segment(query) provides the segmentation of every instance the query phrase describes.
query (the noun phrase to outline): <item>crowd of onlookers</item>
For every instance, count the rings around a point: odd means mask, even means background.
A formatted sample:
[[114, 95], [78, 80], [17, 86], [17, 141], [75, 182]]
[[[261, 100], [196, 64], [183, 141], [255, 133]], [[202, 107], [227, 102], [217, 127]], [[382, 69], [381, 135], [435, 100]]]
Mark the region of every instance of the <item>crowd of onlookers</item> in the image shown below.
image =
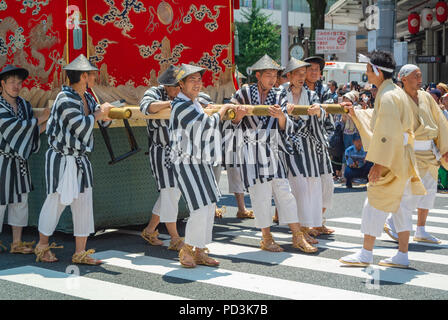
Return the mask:
[[[335, 132], [330, 138], [330, 151], [333, 163], [333, 167], [335, 172], [335, 182], [344, 183], [348, 188], [352, 188], [354, 180], [362, 185], [367, 182], [367, 177], [372, 164], [365, 160], [366, 153], [363, 148], [359, 134], [353, 121], [348, 115], [335, 115]], [[327, 84], [329, 91], [328, 95], [332, 98], [334, 103], [339, 103], [347, 101], [351, 102], [357, 108], [364, 109], [373, 108], [378, 89], [373, 85], [367, 84], [362, 87], [355, 81], [343, 85], [339, 85], [334, 81], [329, 81]], [[422, 90], [429, 92], [441, 109], [448, 120], [448, 85], [441, 83], [431, 83], [424, 86]], [[442, 166], [439, 171], [439, 191], [448, 191], [448, 173]], [[402, 83], [396, 80], [396, 84], [402, 87]]]

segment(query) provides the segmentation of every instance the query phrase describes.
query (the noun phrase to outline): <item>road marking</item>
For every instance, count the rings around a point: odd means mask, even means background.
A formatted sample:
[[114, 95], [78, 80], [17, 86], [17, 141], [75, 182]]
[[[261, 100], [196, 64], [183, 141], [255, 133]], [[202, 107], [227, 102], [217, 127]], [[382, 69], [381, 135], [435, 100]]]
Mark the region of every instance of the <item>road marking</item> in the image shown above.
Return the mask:
[[[448, 216], [448, 210], [444, 209], [431, 209], [429, 212], [428, 218], [432, 216], [430, 216], [431, 213], [442, 214], [447, 214]], [[448, 206], [444, 206], [447, 207], [448, 207]]]
[[[361, 225], [361, 218], [349, 217], [344, 217], [342, 218], [335, 218], [327, 219], [328, 222], [334, 222], [350, 224]], [[448, 232], [448, 228], [444, 228], [431, 226], [425, 226], [425, 231], [431, 233], [443, 234], [447, 234]]]
[[0, 279], [12, 282], [34, 287], [72, 296], [85, 299], [98, 300], [169, 300], [186, 299], [181, 297], [151, 291], [142, 289], [90, 278], [82, 276], [75, 276], [70, 274], [32, 266], [24, 266], [0, 271]]
[[[357, 244], [324, 239], [319, 239], [319, 244], [315, 245], [319, 248], [331, 249], [339, 251], [358, 252], [362, 248], [362, 244]], [[409, 251], [409, 259], [412, 261], [418, 261], [439, 264], [448, 265], [448, 256], [430, 253]], [[222, 235], [248, 238], [261, 240], [261, 233], [253, 230], [241, 230], [239, 231], [220, 232], [216, 235]], [[376, 246], [373, 252], [375, 256], [388, 257], [394, 256], [397, 252], [397, 248], [383, 248]], [[286, 243], [292, 243], [292, 238], [291, 234], [284, 233], [272, 232], [273, 237], [279, 244]]]
[[[336, 259], [325, 258], [306, 254], [285, 252], [275, 253], [264, 251], [258, 248], [254, 248], [226, 243], [219, 243], [215, 242], [207, 246], [212, 255], [222, 256], [226, 258], [237, 258], [252, 261], [268, 263], [311, 270], [351, 276], [362, 278], [366, 278], [365, 268], [361, 268], [345, 267]], [[379, 280], [433, 289], [448, 290], [448, 275], [443, 274], [431, 273], [410, 269], [402, 269], [390, 268], [372, 265], [374, 269], [379, 271]]]
[[201, 266], [191, 269], [185, 269], [176, 261], [128, 253], [120, 251], [111, 250], [97, 253], [92, 256], [102, 260], [109, 265], [177, 278], [225, 287], [237, 289], [284, 298], [297, 300], [306, 299], [316, 299], [320, 300], [335, 299], [389, 299], [386, 297], [321, 286], [294, 281], [223, 269]]

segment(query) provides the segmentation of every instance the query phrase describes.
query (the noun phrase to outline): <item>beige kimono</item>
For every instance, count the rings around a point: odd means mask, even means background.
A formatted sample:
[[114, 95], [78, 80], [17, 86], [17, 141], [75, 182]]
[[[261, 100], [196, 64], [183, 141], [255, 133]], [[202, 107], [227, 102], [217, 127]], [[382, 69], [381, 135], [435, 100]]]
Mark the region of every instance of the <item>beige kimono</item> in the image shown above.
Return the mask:
[[[434, 140], [436, 146], [439, 151], [440, 155], [442, 155], [448, 152], [448, 123], [440, 108], [430, 94], [424, 91], [418, 91], [418, 106], [411, 97], [407, 95], [409, 102], [408, 104], [411, 106], [414, 112], [414, 121], [419, 124], [415, 131], [415, 140]], [[427, 151], [415, 151], [415, 152], [419, 173], [422, 178], [429, 172], [432, 177], [436, 180], [438, 179], [438, 170], [441, 163], [448, 170], [448, 164], [443, 159], [437, 160], [433, 151], [429, 150]]]
[[390, 80], [385, 80], [379, 87], [373, 110], [356, 110], [353, 119], [361, 136], [364, 148], [367, 152], [366, 160], [383, 166], [380, 179], [375, 183], [369, 183], [367, 189], [368, 201], [371, 206], [384, 212], [397, 212], [407, 183], [410, 178], [412, 193], [416, 195], [425, 195], [426, 192], [418, 174], [415, 155], [413, 150], [414, 132], [417, 125], [414, 120], [414, 113], [409, 104], [407, 94]]

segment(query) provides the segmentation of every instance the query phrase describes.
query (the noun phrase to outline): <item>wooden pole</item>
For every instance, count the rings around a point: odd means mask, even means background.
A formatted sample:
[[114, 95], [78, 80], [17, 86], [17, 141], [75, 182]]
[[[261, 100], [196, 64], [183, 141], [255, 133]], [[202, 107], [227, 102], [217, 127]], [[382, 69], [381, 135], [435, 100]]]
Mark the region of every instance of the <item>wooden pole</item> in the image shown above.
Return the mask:
[[[141, 113], [139, 106], [127, 105], [129, 106], [118, 108], [113, 108], [110, 110], [109, 117], [113, 119], [131, 119], [135, 120], [140, 119], [153, 119], [168, 120], [171, 114], [171, 110], [167, 108], [162, 110], [157, 113], [148, 115]], [[266, 105], [259, 105], [255, 106], [251, 105], [242, 105], [247, 108], [248, 112], [247, 116], [269, 116], [268, 108], [272, 106]], [[343, 114], [347, 112], [345, 110], [340, 104], [322, 104], [321, 106], [330, 114]], [[312, 106], [304, 105], [296, 105], [290, 115], [296, 116], [303, 115], [308, 115], [307, 110]], [[213, 107], [204, 109], [205, 114], [211, 115], [219, 111], [222, 105], [213, 105]], [[235, 110], [229, 109], [224, 119], [225, 120], [231, 120], [235, 118]], [[37, 116], [42, 109], [34, 108], [35, 113]]]

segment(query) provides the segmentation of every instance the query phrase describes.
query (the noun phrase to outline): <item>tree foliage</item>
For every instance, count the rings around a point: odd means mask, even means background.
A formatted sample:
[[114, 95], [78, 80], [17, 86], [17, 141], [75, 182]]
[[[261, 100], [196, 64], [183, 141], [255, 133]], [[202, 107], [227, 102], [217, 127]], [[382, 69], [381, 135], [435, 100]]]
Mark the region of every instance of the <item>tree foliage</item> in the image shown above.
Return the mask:
[[[307, 0], [310, 10], [311, 19], [310, 38], [311, 41], [315, 40], [315, 30], [320, 29], [325, 29], [325, 15], [328, 2], [327, 0]], [[309, 49], [311, 49], [310, 54], [314, 56], [314, 50], [315, 46], [314, 45]]]
[[252, 1], [252, 9], [241, 9], [243, 16], [247, 22], [241, 23], [236, 23], [238, 29], [239, 47], [239, 52], [240, 54], [237, 61], [238, 68], [242, 73], [246, 74], [246, 68], [252, 65], [257, 61], [265, 54], [267, 54], [276, 61], [280, 61], [281, 39], [281, 28], [269, 22], [269, 16], [261, 12], [261, 10], [255, 6], [256, 1]]

